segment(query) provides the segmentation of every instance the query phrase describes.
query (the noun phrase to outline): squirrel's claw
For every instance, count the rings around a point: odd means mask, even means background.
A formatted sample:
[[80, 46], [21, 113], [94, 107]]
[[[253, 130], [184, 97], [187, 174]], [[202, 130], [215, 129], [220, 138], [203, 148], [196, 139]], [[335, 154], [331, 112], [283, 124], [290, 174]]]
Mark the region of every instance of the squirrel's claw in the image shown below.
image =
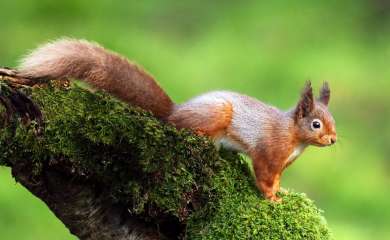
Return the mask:
[[6, 67], [0, 67], [0, 75], [3, 76], [8, 76], [12, 77], [16, 76], [17, 72], [16, 70]]
[[281, 193], [285, 194], [285, 195], [289, 194], [289, 191], [288, 190], [284, 188], [280, 188], [279, 191]]
[[268, 199], [273, 202], [280, 203], [282, 202], [282, 198], [279, 197], [275, 195], [274, 195], [269, 198]]
[[0, 67], [0, 80], [4, 80], [8, 81], [11, 85], [18, 86], [22, 85], [27, 86], [31, 86], [35, 84], [35, 83], [36, 82], [31, 79], [25, 78], [18, 75], [18, 71], [17, 70], [6, 67]]

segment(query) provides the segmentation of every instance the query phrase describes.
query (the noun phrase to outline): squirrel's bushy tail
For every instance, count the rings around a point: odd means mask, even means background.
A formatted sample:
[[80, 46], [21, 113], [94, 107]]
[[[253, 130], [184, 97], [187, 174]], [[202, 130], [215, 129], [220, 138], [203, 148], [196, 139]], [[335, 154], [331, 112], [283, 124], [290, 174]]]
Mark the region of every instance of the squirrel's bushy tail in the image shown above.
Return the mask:
[[132, 105], [138, 106], [152, 112], [158, 117], [164, 119], [170, 114], [174, 105], [169, 97], [149, 74], [135, 64], [130, 62], [125, 58], [117, 54], [107, 50], [97, 44], [83, 40], [65, 39], [61, 39], [44, 45], [36, 49], [22, 60], [18, 70], [20, 76], [28, 78], [45, 80], [56, 79], [60, 80], [65, 79], [76, 79], [85, 81], [95, 87], [106, 91], [124, 101]]

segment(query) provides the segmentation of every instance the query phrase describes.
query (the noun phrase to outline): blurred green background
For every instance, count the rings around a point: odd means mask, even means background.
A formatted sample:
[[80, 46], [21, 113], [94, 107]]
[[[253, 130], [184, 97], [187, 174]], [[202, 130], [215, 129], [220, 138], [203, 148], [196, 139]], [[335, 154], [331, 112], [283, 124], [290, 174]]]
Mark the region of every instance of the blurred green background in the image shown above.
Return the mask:
[[[301, 89], [307, 79], [311, 79], [317, 91], [324, 79], [330, 81], [332, 92], [330, 107], [337, 122], [339, 141], [335, 146], [328, 148], [310, 148], [285, 172], [282, 183], [283, 187], [306, 193], [322, 209], [337, 239], [390, 239], [390, 145], [390, 4], [383, 0], [317, 1], [302, 0], [296, 1], [164, 1], [87, 1], [16, 0], [0, 2], [0, 65], [15, 66], [22, 55], [39, 44], [64, 36], [93, 40], [132, 59], [142, 65], [158, 79], [161, 84], [176, 101], [180, 102], [198, 94], [215, 89], [227, 89], [253, 96], [284, 109], [291, 107], [297, 100]], [[74, 239], [65, 228], [41, 202], [26, 191], [11, 178], [9, 169], [0, 168], [0, 239], [41, 239]]]

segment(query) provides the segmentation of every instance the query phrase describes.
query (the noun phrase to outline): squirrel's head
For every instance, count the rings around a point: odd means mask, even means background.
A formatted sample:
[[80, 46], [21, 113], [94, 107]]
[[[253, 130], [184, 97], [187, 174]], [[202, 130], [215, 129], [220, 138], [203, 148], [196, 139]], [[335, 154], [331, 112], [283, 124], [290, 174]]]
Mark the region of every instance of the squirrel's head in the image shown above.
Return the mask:
[[327, 82], [324, 83], [320, 91], [320, 95], [318, 99], [314, 99], [310, 80], [308, 81], [305, 86], [300, 99], [293, 113], [294, 115], [295, 126], [297, 126], [297, 134], [300, 141], [307, 144], [318, 146], [328, 146], [333, 144], [337, 141], [337, 136], [335, 126], [335, 122], [331, 114], [328, 110], [328, 105], [330, 97], [330, 90]]

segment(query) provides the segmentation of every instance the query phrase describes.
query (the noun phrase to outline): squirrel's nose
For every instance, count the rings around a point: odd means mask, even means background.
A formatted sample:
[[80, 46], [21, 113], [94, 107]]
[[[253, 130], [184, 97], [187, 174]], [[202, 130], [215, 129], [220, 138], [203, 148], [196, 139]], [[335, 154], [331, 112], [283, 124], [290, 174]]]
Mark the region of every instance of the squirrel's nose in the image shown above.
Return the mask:
[[333, 136], [335, 137], [331, 137], [330, 140], [331, 144], [332, 144], [336, 143], [337, 139], [337, 137]]

